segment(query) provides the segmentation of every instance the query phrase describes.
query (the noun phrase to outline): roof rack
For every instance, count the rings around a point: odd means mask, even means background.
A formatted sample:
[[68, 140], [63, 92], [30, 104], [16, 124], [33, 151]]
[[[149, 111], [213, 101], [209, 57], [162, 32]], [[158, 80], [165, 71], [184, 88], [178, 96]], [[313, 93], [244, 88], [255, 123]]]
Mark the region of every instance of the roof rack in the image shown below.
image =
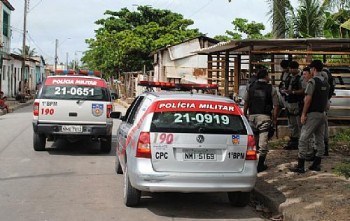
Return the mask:
[[147, 91], [153, 91], [153, 88], [160, 88], [161, 90], [176, 91], [191, 91], [193, 94], [193, 90], [197, 90], [197, 92], [201, 89], [204, 94], [205, 92], [209, 93], [216, 92], [213, 94], [217, 94], [218, 86], [217, 84], [194, 84], [196, 83], [189, 84], [185, 84], [169, 82], [164, 82], [146, 81], [141, 81], [137, 84], [140, 86], [144, 86], [147, 87]]

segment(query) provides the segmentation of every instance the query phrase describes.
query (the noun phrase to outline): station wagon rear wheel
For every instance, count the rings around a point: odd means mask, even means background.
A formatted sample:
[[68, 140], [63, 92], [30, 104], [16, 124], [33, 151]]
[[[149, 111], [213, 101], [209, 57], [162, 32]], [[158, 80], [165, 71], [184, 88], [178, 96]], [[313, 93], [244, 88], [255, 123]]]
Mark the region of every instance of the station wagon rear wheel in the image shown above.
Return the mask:
[[46, 139], [45, 135], [36, 133], [34, 131], [33, 136], [33, 146], [35, 151], [44, 151], [45, 149], [46, 143]]
[[128, 169], [126, 165], [125, 169], [124, 178], [124, 202], [127, 207], [133, 207], [138, 205], [140, 200], [141, 195], [141, 191], [136, 189], [131, 185], [128, 174]]
[[250, 201], [250, 192], [228, 192], [228, 198], [230, 202], [231, 205], [237, 207], [243, 207], [247, 206]]

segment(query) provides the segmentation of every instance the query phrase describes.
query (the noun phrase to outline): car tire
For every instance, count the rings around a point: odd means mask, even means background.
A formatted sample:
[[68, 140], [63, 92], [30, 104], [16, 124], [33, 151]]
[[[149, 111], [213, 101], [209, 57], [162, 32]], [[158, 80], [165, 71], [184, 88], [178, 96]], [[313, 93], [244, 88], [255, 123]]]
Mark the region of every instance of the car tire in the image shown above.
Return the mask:
[[134, 188], [131, 184], [129, 178], [127, 166], [125, 167], [124, 180], [124, 202], [127, 207], [134, 207], [138, 205], [141, 197], [141, 191]]
[[45, 135], [36, 133], [34, 131], [33, 136], [33, 146], [35, 151], [44, 151], [45, 149], [46, 143], [46, 139]]
[[110, 135], [108, 136], [100, 141], [100, 148], [101, 152], [105, 153], [109, 153], [111, 151], [112, 141], [112, 136]]
[[228, 198], [231, 205], [237, 207], [244, 207], [248, 205], [250, 201], [250, 192], [228, 192]]
[[120, 163], [118, 156], [118, 154], [116, 154], [115, 166], [115, 170], [117, 174], [123, 174], [123, 171], [121, 166]]

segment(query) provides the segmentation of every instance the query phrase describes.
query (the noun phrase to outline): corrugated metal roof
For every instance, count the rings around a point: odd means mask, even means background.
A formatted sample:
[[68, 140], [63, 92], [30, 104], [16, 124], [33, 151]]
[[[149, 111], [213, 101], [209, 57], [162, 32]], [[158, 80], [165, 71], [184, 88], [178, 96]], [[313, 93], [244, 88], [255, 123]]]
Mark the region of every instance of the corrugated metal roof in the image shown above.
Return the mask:
[[225, 51], [230, 51], [230, 53], [243, 54], [247, 54], [251, 51], [259, 51], [264, 52], [276, 50], [283, 51], [281, 50], [290, 51], [305, 51], [309, 50], [314, 51], [321, 51], [344, 52], [350, 52], [350, 39], [332, 39], [312, 38], [307, 39], [263, 39], [258, 39], [232, 40], [227, 42], [221, 42], [213, 46], [196, 51], [196, 53], [203, 54], [208, 54]]

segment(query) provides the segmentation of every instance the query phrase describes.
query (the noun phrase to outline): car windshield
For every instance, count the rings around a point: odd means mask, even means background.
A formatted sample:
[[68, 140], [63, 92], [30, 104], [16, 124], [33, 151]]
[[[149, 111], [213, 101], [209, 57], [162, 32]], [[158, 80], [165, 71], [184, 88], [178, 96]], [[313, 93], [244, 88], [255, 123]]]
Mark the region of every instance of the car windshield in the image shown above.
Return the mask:
[[49, 86], [45, 86], [42, 91], [41, 94], [41, 98], [46, 99], [51, 99], [72, 100], [91, 100], [108, 101], [110, 100], [110, 96], [109, 92], [107, 88], [98, 87], [80, 86], [69, 86], [51, 85]]
[[247, 131], [243, 122], [241, 116], [237, 115], [224, 114], [220, 113], [198, 112], [155, 112], [153, 116], [150, 132], [164, 132], [187, 133], [217, 134], [247, 134]]

